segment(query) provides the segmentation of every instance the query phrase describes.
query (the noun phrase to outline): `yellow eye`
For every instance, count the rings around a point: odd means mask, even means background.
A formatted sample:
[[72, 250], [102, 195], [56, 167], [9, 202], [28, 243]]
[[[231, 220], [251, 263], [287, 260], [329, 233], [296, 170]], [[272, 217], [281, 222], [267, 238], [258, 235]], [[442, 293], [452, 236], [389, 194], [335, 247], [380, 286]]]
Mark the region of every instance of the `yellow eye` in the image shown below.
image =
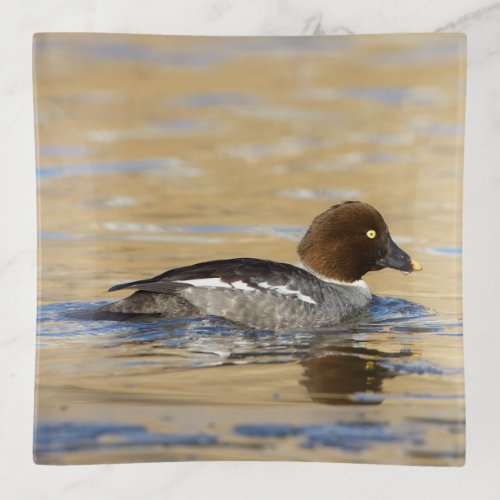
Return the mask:
[[368, 230], [366, 234], [368, 238], [373, 239], [376, 237], [376, 231], [374, 230]]

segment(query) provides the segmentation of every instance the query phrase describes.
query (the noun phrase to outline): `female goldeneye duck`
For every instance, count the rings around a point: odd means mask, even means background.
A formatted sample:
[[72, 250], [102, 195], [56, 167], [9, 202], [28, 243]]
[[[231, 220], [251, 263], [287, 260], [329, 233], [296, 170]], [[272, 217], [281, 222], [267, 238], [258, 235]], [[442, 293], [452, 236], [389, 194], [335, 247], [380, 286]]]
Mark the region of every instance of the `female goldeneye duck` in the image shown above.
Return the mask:
[[390, 268], [407, 272], [418, 271], [423, 268], [393, 242], [383, 217], [375, 208], [363, 202], [349, 201], [333, 206], [315, 218], [298, 246], [298, 252], [305, 269], [290, 264], [250, 258], [209, 261], [170, 270], [152, 278], [113, 286], [109, 291], [125, 289], [138, 289], [134, 294], [118, 302], [105, 306], [104, 310], [117, 313], [158, 314], [172, 319], [193, 316], [217, 316], [258, 329], [275, 330], [326, 327], [350, 320], [365, 311], [371, 299], [370, 290], [362, 278], [367, 272]]

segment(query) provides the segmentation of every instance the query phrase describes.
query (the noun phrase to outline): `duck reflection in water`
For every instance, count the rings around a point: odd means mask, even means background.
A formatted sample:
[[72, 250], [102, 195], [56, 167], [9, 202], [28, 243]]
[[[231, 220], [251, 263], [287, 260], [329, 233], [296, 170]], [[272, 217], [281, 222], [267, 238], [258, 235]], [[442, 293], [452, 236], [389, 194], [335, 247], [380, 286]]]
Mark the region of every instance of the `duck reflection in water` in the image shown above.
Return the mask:
[[327, 354], [306, 359], [300, 362], [304, 368], [303, 376], [301, 383], [308, 391], [314, 402], [333, 405], [376, 405], [383, 402], [383, 397], [355, 397], [369, 394], [382, 393], [383, 381], [387, 378], [393, 378], [397, 375], [384, 365], [380, 358], [408, 356], [412, 353], [386, 353], [373, 349], [349, 346], [333, 348], [329, 345]]

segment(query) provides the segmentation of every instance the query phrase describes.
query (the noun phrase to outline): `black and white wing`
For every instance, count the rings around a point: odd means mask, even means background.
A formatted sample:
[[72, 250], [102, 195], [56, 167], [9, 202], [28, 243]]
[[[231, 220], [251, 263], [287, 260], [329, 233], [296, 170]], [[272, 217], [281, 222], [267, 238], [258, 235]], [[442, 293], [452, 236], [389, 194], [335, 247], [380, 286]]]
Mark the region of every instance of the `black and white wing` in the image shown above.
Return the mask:
[[175, 294], [190, 287], [201, 288], [224, 288], [245, 291], [264, 291], [297, 298], [305, 302], [315, 303], [312, 295], [316, 292], [311, 274], [304, 270], [290, 264], [250, 258], [238, 258], [234, 259], [210, 261], [173, 269], [152, 278], [113, 286], [109, 291], [114, 291], [124, 289], [136, 289], [146, 291], [169, 294]]

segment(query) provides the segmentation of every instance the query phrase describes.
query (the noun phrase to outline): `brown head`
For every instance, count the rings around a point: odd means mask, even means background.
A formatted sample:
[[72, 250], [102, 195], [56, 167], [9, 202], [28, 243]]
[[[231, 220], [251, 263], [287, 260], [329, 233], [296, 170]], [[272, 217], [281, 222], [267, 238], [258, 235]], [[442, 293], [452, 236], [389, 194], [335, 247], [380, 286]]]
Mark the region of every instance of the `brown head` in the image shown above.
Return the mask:
[[361, 279], [363, 275], [370, 271], [376, 271], [387, 267], [407, 272], [422, 270], [421, 266], [395, 244], [391, 237], [385, 221], [379, 212], [369, 204], [357, 201], [348, 201], [341, 204], [333, 206], [315, 218], [298, 246], [298, 253], [303, 263], [313, 272], [325, 278], [350, 283]]

